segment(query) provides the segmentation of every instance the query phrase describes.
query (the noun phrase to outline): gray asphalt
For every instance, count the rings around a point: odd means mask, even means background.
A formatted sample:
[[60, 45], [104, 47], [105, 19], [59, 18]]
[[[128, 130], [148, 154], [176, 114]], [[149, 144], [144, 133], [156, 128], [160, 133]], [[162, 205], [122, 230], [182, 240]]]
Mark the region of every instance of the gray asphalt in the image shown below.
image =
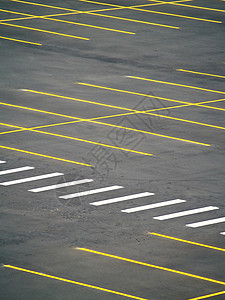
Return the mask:
[[[0, 207], [0, 271], [1, 299], [74, 299], [78, 300], [111, 299], [185, 300], [207, 295], [205, 298], [225, 299], [225, 274], [224, 269], [225, 233], [225, 222], [194, 228], [185, 226], [197, 222], [225, 217], [224, 197], [225, 189], [224, 178], [225, 82], [224, 30], [225, 2], [217, 0], [198, 0], [179, 3], [185, 5], [166, 4], [158, 1], [122, 0], [105, 0], [99, 4], [93, 1], [59, 0], [29, 1], [31, 5], [22, 1], [1, 0], [0, 12], [0, 30], [1, 88], [0, 159], [0, 171], [29, 166], [36, 169], [15, 173], [0, 175], [1, 198]], [[153, 217], [215, 205], [215, 210], [162, 221]], [[95, 207], [90, 203], [144, 192], [155, 193], [151, 196]], [[168, 201], [176, 199], [186, 200], [180, 203], [132, 213], [120, 212], [125, 209]], [[8, 181], [56, 172], [65, 174], [56, 177], [7, 186], [1, 184]], [[30, 189], [73, 181], [92, 178], [92, 182], [34, 193]], [[61, 198], [66, 195], [112, 186], [120, 186], [124, 188], [68, 199]], [[67, 15], [53, 16], [54, 20], [35, 18], [15, 20], [28, 17], [21, 14], [44, 16], [71, 13]], [[54, 19], [80, 23], [84, 25], [58, 22]], [[83, 248], [100, 252], [93, 253], [77, 248]], [[137, 113], [149, 110], [152, 114]], [[73, 36], [88, 38], [84, 41]], [[130, 9], [124, 6], [139, 6]], [[83, 24], [101, 27], [88, 27]]]

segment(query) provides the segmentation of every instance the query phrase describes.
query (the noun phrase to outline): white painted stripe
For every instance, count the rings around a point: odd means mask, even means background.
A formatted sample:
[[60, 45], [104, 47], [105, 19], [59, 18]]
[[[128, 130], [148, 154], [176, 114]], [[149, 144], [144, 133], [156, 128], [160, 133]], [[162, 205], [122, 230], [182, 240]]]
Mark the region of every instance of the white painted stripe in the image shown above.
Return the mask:
[[5, 163], [7, 162], [5, 161], [0, 160], [0, 164]]
[[194, 228], [205, 226], [219, 223], [225, 222], [225, 217], [220, 217], [222, 218], [218, 218], [204, 221], [194, 223], [188, 224], [186, 226]]
[[43, 179], [54, 177], [62, 175], [65, 175], [62, 173], [48, 173], [50, 174], [46, 174], [32, 177], [24, 178], [16, 180], [5, 182], [1, 182], [0, 185], [8, 186], [9, 185], [19, 184], [21, 183], [33, 181]]
[[220, 234], [225, 235], [225, 232], [221, 232]]
[[90, 203], [92, 205], [99, 206], [108, 204], [115, 203], [128, 200], [144, 197], [152, 195], [156, 195], [153, 193], [148, 192], [144, 192], [142, 193], [141, 193], [125, 196], [115, 198], [106, 200], [99, 201]]
[[86, 191], [72, 194], [65, 195], [63, 196], [58, 197], [60, 198], [67, 199], [89, 195], [98, 193], [105, 192], [109, 191], [124, 188], [121, 186], [117, 186], [117, 185], [115, 186], [111, 186], [103, 188], [102, 188], [91, 190]]
[[135, 212], [140, 211], [151, 209], [152, 209], [165, 206], [176, 204], [184, 202], [186, 202], [186, 200], [176, 199], [175, 200], [171, 200], [157, 203], [141, 206], [127, 209], [121, 210], [121, 212], [131, 213]]
[[180, 212], [170, 214], [154, 217], [152, 218], [155, 219], [160, 220], [164, 220], [171, 219], [184, 216], [196, 214], [213, 210], [219, 209], [218, 207], [210, 206], [206, 207], [196, 209], [188, 210]]
[[17, 168], [1, 171], [0, 170], [0, 175], [3, 175], [13, 173], [24, 171], [34, 169], [34, 167], [26, 166], [24, 167]]
[[84, 179], [80, 180], [69, 182], [58, 184], [47, 186], [37, 188], [33, 189], [28, 190], [31, 192], [40, 192], [47, 191], [60, 188], [72, 186], [81, 184], [91, 182], [94, 180], [92, 179]]

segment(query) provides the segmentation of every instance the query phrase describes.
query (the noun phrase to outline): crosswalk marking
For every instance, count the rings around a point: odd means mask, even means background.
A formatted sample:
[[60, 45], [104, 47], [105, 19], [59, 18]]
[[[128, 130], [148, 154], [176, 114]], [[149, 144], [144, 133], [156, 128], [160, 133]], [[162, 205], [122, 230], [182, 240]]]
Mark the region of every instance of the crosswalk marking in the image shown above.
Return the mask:
[[24, 171], [34, 169], [34, 167], [26, 166], [24, 167], [17, 168], [5, 170], [4, 171], [0, 171], [0, 175], [3, 175], [13, 173]]
[[219, 223], [225, 222], [225, 217], [220, 217], [222, 218], [219, 218], [208, 220], [203, 221], [189, 224], [186, 224], [186, 226], [194, 228], [205, 226]]
[[128, 200], [144, 197], [152, 195], [156, 195], [153, 193], [148, 192], [144, 192], [142, 193], [141, 193], [125, 196], [114, 198], [106, 200], [99, 201], [90, 203], [91, 205], [98, 206], [114, 203], [115, 203]]
[[210, 206], [206, 207], [204, 207], [196, 209], [188, 210], [180, 212], [170, 214], [154, 217], [153, 218], [153, 219], [160, 220], [166, 220], [175, 218], [190, 215], [205, 212], [213, 210], [219, 209], [218, 207]]
[[84, 179], [80, 180], [74, 181], [58, 184], [47, 186], [37, 188], [28, 190], [28, 191], [36, 193], [39, 192], [47, 191], [60, 188], [72, 186], [81, 184], [91, 182], [94, 180], [92, 179]]
[[120, 186], [114, 185], [116, 186], [111, 186], [103, 188], [96, 189], [92, 190], [84, 191], [85, 192], [80, 192], [72, 194], [65, 195], [63, 196], [58, 197], [64, 199], [76, 198], [74, 197], [79, 197], [83, 196], [88, 195], [99, 193], [109, 191], [123, 188], [124, 187]]
[[7, 162], [5, 161], [0, 160], [0, 164], [5, 163]]
[[220, 234], [225, 235], [225, 232], [221, 232]]
[[186, 202], [186, 200], [176, 199], [175, 200], [171, 200], [157, 203], [141, 206], [127, 209], [121, 210], [121, 212], [131, 213], [135, 212], [140, 211], [151, 209], [152, 209], [165, 206], [176, 204], [184, 202]]
[[25, 178], [14, 180], [13, 181], [1, 182], [0, 185], [7, 186], [16, 184], [20, 184], [21, 183], [33, 181], [43, 179], [54, 177], [62, 175], [65, 175], [62, 173], [55, 172], [57, 173], [51, 173], [37, 176]]

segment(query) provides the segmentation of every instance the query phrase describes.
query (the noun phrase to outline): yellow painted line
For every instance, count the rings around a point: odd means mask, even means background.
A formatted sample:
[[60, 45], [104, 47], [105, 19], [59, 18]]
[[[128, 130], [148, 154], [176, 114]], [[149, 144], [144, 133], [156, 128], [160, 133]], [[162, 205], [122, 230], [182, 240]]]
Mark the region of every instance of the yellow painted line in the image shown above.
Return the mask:
[[47, 278], [54, 279], [60, 281], [69, 283], [85, 287], [94, 289], [113, 294], [120, 296], [122, 296], [133, 299], [142, 300], [149, 300], [140, 297], [134, 296], [127, 294], [104, 288], [80, 282], [59, 277], [50, 275], [48, 274], [38, 272], [22, 268], [10, 265], [3, 265], [3, 267], [20, 271], [36, 275]]
[[69, 99], [67, 100], [72, 100], [80, 102], [88, 103], [96, 105], [103, 106], [111, 108], [120, 109], [120, 110], [122, 109], [128, 111], [133, 111], [133, 109], [130, 109], [117, 106], [113, 105], [106, 104], [92, 101], [76, 98], [60, 95], [49, 93], [33, 90], [27, 89], [23, 90], [25, 91], [38, 94], [50, 96], [60, 98]]
[[138, 154], [149, 156], [153, 156], [153, 154], [143, 152], [129, 149], [121, 147], [119, 147], [102, 143], [92, 141], [84, 139], [58, 134], [47, 132], [42, 131], [30, 128], [27, 128], [19, 126], [4, 123], [0, 123], [0, 125], [6, 126], [23, 129], [23, 130], [48, 135], [56, 137], [58, 137], [73, 140], [87, 143], [101, 146], [109, 148], [114, 148], [112, 149], [120, 150], [133, 153]]
[[201, 75], [209, 76], [221, 78], [225, 78], [225, 76], [218, 75], [206, 73], [199, 72], [193, 71], [182, 69], [177, 69], [177, 71], [183, 72], [196, 74]]
[[79, 1], [92, 3], [96, 4], [105, 5], [109, 6], [118, 7], [118, 9], [127, 9], [139, 11], [151, 13], [166, 15], [170, 16], [183, 18], [196, 20], [201, 21], [211, 22], [216, 23], [223, 23], [220, 21], [212, 20], [200, 18], [188, 16], [175, 14], [162, 12], [157, 11], [153, 11], [139, 8], [134, 6], [122, 6], [111, 4], [99, 2], [88, 0], [79, 0]]
[[9, 147], [1, 145], [0, 144], [0, 148], [24, 153], [37, 156], [48, 158], [56, 160], [70, 163], [77, 164], [85, 166], [93, 167], [93, 166], [88, 164], [82, 163], [75, 161], [65, 159], [51, 156], [43, 154], [32, 152], [25, 150]]
[[57, 32], [50, 31], [36, 28], [24, 26], [17, 25], [5, 23], [4, 22], [0, 22], [0, 26], [1, 24], [3, 25], [15, 27], [19, 28], [26, 29], [34, 31], [42, 32], [56, 35], [68, 37], [78, 39], [85, 40], [89, 40], [91, 39], [87, 38], [65, 34]]
[[79, 11], [72, 9], [71, 9], [60, 7], [48, 5], [37, 3], [19, 0], [9, 0], [9, 1], [21, 3], [26, 4], [39, 6], [51, 8], [56, 9], [68, 11], [79, 12]]
[[140, 80], [154, 82], [162, 84], [177, 86], [182, 87], [193, 89], [205, 91], [210, 92], [222, 94], [225, 94], [225, 92], [221, 91], [214, 90], [208, 89], [192, 86], [180, 84], [169, 82], [162, 81], [156, 80], [145, 78], [133, 76], [126, 76], [126, 77], [135, 79]]
[[28, 16], [32, 16], [32, 15], [20, 12], [12, 11], [10, 10], [0, 9], [1, 12], [9, 13], [21, 15]]
[[152, 268], [161, 270], [186, 276], [191, 277], [196, 279], [200, 279], [209, 282], [216, 283], [221, 285], [225, 285], [225, 282], [216, 280], [213, 279], [200, 276], [189, 273], [184, 272], [168, 268], [163, 267], [156, 265], [151, 264], [138, 261], [129, 259], [122, 257], [113, 255], [106, 253], [93, 250], [85, 248], [81, 248], [77, 247], [76, 249], [78, 250], [87, 252], [103, 256], [113, 258], [119, 260], [128, 262], [140, 265], [146, 266]]
[[109, 31], [121, 33], [133, 35], [137, 34], [136, 33], [128, 31], [119, 30], [110, 28], [97, 26], [81, 23], [70, 21], [63, 20], [59, 19], [57, 19], [46, 17], [41, 17], [44, 19], [53, 21], [58, 22], [72, 24], [76, 25], [81, 26], [92, 28], [104, 30]]
[[198, 300], [205, 299], [217, 296], [224, 294], [225, 294], [225, 291], [223, 291], [215, 293], [202, 296], [194, 298], [188, 299], [189, 300]]
[[[133, 35], [136, 33], [132, 32], [126, 31], [109, 28], [98, 26], [81, 23], [70, 21], [63, 20], [59, 19], [51, 18], [51, 16], [58, 16], [63, 15], [65, 14], [60, 14], [48, 15], [40, 16], [36, 15], [26, 14], [20, 13], [22, 14], [20, 15], [26, 15], [27, 17], [2, 20], [0, 22], [7, 21], [13, 21], [22, 20], [33, 19], [37, 18], [44, 19], [52, 21], [64, 23], [87, 27], [104, 30], [127, 34]], [[1, 10], [0, 8], [0, 11], [6, 12], [14, 14], [14, 13], [18, 14], [21, 14], [19, 13], [13, 11], [9, 11]], [[71, 14], [73, 13], [68, 13]]]
[[[89, 119], [84, 119], [76, 117], [69, 116], [41, 110], [31, 108], [15, 105], [0, 102], [0, 105], [7, 105], [5, 106], [20, 108], [43, 113], [55, 115], [64, 117], [78, 120], [88, 122], [102, 125], [111, 127], [123, 129], [136, 132], [142, 133], [159, 137], [175, 140], [185, 142], [203, 146], [211, 146], [210, 144], [198, 142], [190, 140], [179, 138], [174, 137], [155, 133], [128, 127], [121, 126], [108, 123], [107, 123], [96, 121]], [[141, 152], [139, 152], [139, 154], [144, 154]], [[125, 151], [129, 151], [126, 149], [124, 148]]]
[[114, 16], [101, 14], [97, 13], [86, 12], [82, 12], [84, 13], [92, 15], [97, 16], [108, 18], [121, 20], [126, 21], [137, 23], [139, 23], [143, 24], [156, 26], [169, 28], [176, 29], [180, 29], [180, 27], [167, 25], [156, 23], [149, 22], [145, 21], [138, 20], [126, 18]]
[[205, 7], [197, 6], [189, 5], [178, 3], [174, 3], [174, 5], [181, 6], [189, 8], [193, 8], [198, 9], [212, 11], [221, 12], [225, 12], [225, 10], [218, 9], [214, 8]]
[[185, 243], [194, 245], [202, 247], [211, 249], [220, 251], [225, 252], [225, 249], [223, 248], [216, 247], [204, 244], [194, 242], [182, 239], [169, 236], [161, 234], [160, 234], [153, 232], [148, 232], [149, 235], [159, 236], [160, 237], [173, 240]]
[[42, 44], [33, 42], [26, 41], [12, 38], [0, 36], [0, 39], [11, 40], [9, 41], [14, 41], [22, 43], [30, 44], [35, 45], [42, 46]]

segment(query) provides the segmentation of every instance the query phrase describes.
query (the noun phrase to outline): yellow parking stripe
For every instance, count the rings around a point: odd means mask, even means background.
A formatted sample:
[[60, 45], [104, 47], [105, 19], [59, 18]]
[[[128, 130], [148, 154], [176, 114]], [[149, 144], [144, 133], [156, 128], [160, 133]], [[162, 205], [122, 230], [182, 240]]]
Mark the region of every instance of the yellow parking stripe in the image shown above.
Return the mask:
[[7, 37], [0, 36], [0, 39], [11, 40], [9, 41], [14, 41], [22, 43], [30, 44], [35, 45], [42, 46], [42, 44], [33, 42], [31, 42], [23, 40], [16, 39]]
[[220, 295], [225, 294], [225, 291], [223, 291], [215, 293], [202, 296], [194, 298], [188, 299], [189, 300], [198, 300], [210, 298], [215, 296], [219, 296]]
[[4, 22], [0, 22], [0, 25], [4, 25], [14, 27], [25, 29], [31, 30], [34, 31], [42, 32], [56, 35], [68, 37], [78, 39], [85, 40], [89, 40], [91, 39], [87, 38], [65, 34], [57, 32], [50, 31], [36, 28], [24, 26], [17, 25], [5, 23]]
[[32, 152], [25, 150], [9, 147], [1, 145], [0, 144], [0, 148], [4, 149], [9, 150], [20, 152], [28, 154], [42, 157], [56, 160], [70, 163], [86, 166], [93, 167], [92, 165], [87, 164], [75, 161], [65, 159], [51, 156], [47, 155], [34, 152]]
[[225, 78], [225, 76], [218, 75], [206, 73], [198, 72], [189, 70], [181, 69], [176, 69], [176, 71], [184, 72], [189, 73], [191, 73], [199, 75], [212, 76], [212, 77]]
[[[0, 22], [2, 22], [7, 21], [7, 22], [16, 20], [15, 21], [31, 19], [36, 19], [36, 18], [49, 20], [51, 21], [64, 23], [87, 27], [104, 30], [109, 31], [111, 31], [121, 33], [134, 35], [135, 34], [134, 32], [119, 30], [111, 28], [104, 27], [86, 24], [77, 22], [69, 21], [58, 19], [53, 18], [50, 16], [60, 16], [65, 14], [62, 14], [45, 15], [41, 16], [35, 15], [21, 13], [22, 14], [20, 15], [25, 15], [28, 17], [10, 19], [2, 20]], [[13, 11], [9, 11], [3, 10], [0, 9], [0, 11], [6, 12], [14, 14], [14, 13], [18, 14], [21, 14], [19, 13]], [[73, 14], [71, 13], [69, 13], [69, 14]], [[68, 16], [68, 12], [67, 14]]]
[[93, 250], [85, 248], [80, 248], [78, 247], [74, 249], [87, 252], [103, 256], [108, 257], [115, 259], [132, 263], [145, 266], [148, 267], [161, 270], [166, 271], [173, 273], [190, 277], [203, 280], [209, 282], [216, 283], [221, 285], [225, 285], [225, 282], [216, 280], [213, 279], [200, 276], [189, 273], [184, 272], [172, 269], [159, 266], [130, 259], [129, 259], [122, 257], [113, 255], [106, 253]]
[[20, 127], [22, 126], [16, 126], [9, 124], [4, 123], [0, 123], [0, 125], [12, 127], [19, 128], [26, 131], [29, 131], [42, 134], [48, 135], [56, 137], [64, 138], [66, 139], [78, 141], [101, 146], [118, 150], [121, 150], [127, 152], [149, 156], [153, 156], [153, 154], [143, 152], [129, 149], [121, 147], [119, 147], [107, 144], [96, 142], [89, 140], [79, 138], [58, 134], [47, 132], [42, 131], [30, 128]]
[[171, 136], [164, 135], [142, 130], [137, 129], [123, 126], [115, 125], [113, 124], [96, 121], [91, 120], [89, 119], [85, 119], [69, 116], [55, 113], [51, 112], [44, 111], [31, 108], [24, 107], [16, 105], [7, 104], [7, 103], [0, 102], [1, 105], [3, 105], [19, 108], [35, 111], [44, 113], [49, 114], [67, 117], [70, 118], [84, 121], [92, 123], [100, 124], [101, 125], [106, 126], [123, 129], [136, 132], [142, 133], [159, 137], [175, 140], [185, 142], [203, 146], [211, 146], [210, 144], [184, 139]]
[[193, 8], [198, 9], [211, 11], [222, 12], [223, 12], [224, 14], [225, 10], [218, 9], [214, 8], [205, 7], [197, 6], [189, 5], [178, 3], [174, 3], [173, 5], [181, 6], [189, 8]]
[[[222, 21], [212, 20], [200, 18], [188, 16], [175, 14], [162, 12], [149, 10], [140, 8], [137, 7], [139, 6], [123, 6], [99, 2], [88, 0], [77, 0], [83, 2], [93, 3], [101, 5], [105, 5], [109, 6], [116, 7], [119, 9], [127, 9], [139, 11], [151, 13], [164, 15], [176, 17], [182, 18], [195, 20], [208, 22], [217, 23], [222, 23]], [[149, 6], [151, 5], [150, 3]], [[144, 5], [147, 6], [149, 5]]]
[[69, 283], [85, 287], [94, 289], [113, 294], [120, 296], [122, 296], [133, 299], [142, 300], [149, 300], [140, 297], [134, 296], [127, 294], [104, 288], [80, 282], [59, 277], [50, 275], [48, 274], [38, 272], [22, 268], [10, 265], [3, 265], [3, 267], [20, 271], [36, 275], [47, 278], [54, 279], [60, 281]]
[[182, 239], [169, 236], [153, 232], [148, 232], [149, 235], [152, 235], [164, 238], [173, 240], [185, 243], [194, 245], [202, 247], [211, 249], [220, 251], [225, 252], [225, 249], [223, 248], [216, 247], [204, 244], [194, 242]]
[[193, 89], [205, 91], [214, 93], [225, 94], [225, 92], [221, 91], [214, 90], [202, 88], [199, 87], [186, 85], [180, 84], [169, 82], [162, 81], [156, 80], [145, 78], [134, 76], [126, 76], [126, 77], [135, 79], [140, 80], [154, 82], [162, 84], [177, 86], [182, 87]]

